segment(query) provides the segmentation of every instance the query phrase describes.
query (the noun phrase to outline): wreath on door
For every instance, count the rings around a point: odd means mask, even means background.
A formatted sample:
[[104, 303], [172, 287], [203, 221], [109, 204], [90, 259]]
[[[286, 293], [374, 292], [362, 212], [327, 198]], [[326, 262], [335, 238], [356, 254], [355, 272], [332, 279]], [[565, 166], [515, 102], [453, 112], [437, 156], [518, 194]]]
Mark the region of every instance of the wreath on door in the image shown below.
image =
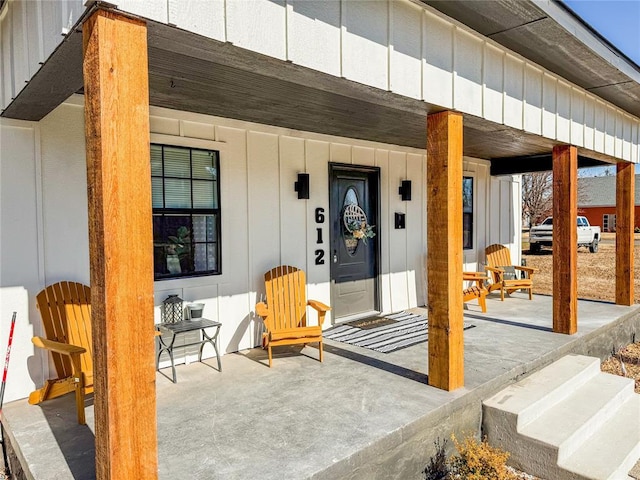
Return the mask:
[[346, 234], [355, 239], [361, 240], [366, 244], [367, 239], [375, 237], [375, 233], [373, 230], [374, 226], [368, 224], [367, 216], [363, 210], [357, 205], [351, 204], [345, 207], [343, 215], [343, 222], [346, 230]]

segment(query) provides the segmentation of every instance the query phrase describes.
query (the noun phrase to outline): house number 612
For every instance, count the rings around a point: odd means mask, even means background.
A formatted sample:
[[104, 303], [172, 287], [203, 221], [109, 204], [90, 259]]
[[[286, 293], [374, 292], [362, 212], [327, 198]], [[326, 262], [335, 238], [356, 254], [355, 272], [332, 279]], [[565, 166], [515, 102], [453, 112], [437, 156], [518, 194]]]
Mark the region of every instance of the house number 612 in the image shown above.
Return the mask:
[[[324, 223], [325, 219], [324, 208], [315, 208], [315, 220], [316, 224], [320, 224]], [[316, 249], [315, 252], [315, 265], [321, 265], [325, 264], [324, 257], [325, 253], [323, 249]], [[324, 243], [323, 240], [323, 229], [319, 226], [316, 230], [317, 234], [317, 238], [316, 243], [320, 245]]]

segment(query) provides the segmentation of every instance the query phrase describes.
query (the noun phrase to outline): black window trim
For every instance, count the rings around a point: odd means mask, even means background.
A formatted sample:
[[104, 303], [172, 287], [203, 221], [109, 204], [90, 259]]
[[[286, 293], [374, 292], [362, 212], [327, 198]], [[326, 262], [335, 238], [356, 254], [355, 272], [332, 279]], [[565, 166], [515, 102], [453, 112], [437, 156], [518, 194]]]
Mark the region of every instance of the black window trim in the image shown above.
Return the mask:
[[[152, 215], [183, 215], [192, 217], [199, 215], [214, 215], [217, 235], [214, 242], [197, 242], [210, 244], [215, 242], [216, 250], [217, 270], [212, 270], [165, 275], [161, 277], [156, 277], [154, 266], [154, 282], [161, 281], [191, 278], [210, 276], [219, 276], [223, 273], [222, 250], [221, 191], [221, 152], [219, 146], [212, 146], [202, 145], [203, 141], [197, 141], [198, 145], [192, 145], [187, 142], [173, 141], [171, 136], [159, 134], [151, 134], [150, 151], [152, 146], [181, 148], [190, 150], [189, 177], [165, 176], [165, 164], [162, 160], [162, 176], [151, 175], [150, 180], [153, 178], [188, 179], [192, 184], [193, 180], [193, 163], [191, 159], [191, 151], [198, 150], [216, 152], [216, 178], [217, 186], [216, 191], [217, 195], [216, 202], [217, 208], [208, 209], [200, 208], [165, 208], [164, 182], [163, 187], [163, 207], [152, 207]], [[193, 206], [193, 188], [191, 188], [191, 203]], [[205, 142], [208, 143], [215, 143], [219, 145], [221, 142]], [[177, 137], [181, 141], [184, 137]]]

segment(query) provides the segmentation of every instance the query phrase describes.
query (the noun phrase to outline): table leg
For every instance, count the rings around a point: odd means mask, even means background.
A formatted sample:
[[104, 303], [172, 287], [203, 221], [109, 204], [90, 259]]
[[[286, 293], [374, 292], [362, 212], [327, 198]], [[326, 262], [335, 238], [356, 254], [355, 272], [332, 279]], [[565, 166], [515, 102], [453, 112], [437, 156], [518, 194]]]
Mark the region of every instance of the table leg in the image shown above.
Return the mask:
[[162, 336], [158, 336], [159, 345], [159, 349], [156, 361], [156, 365], [157, 371], [159, 368], [159, 363], [161, 354], [165, 351], [167, 352], [170, 358], [171, 364], [172, 369], [173, 383], [177, 383], [176, 373], [173, 352], [173, 348], [176, 337], [176, 334], [172, 331], [168, 330], [171, 334], [171, 340], [167, 346]]
[[218, 365], [218, 369], [221, 373], [221, 360], [220, 355], [217, 344], [217, 341], [220, 329], [220, 326], [218, 325], [213, 336], [210, 337], [203, 328], [202, 330], [203, 337], [204, 337], [199, 350], [199, 361], [202, 361], [202, 353], [205, 343], [209, 343], [213, 346], [216, 353], [217, 361]]

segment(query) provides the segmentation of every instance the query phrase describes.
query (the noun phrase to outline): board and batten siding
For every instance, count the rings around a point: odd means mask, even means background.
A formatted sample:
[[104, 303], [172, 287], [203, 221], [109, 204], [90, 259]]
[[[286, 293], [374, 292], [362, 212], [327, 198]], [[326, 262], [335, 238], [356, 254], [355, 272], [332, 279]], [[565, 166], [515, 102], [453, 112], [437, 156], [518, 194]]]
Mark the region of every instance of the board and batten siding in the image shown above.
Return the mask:
[[[424, 150], [335, 137], [152, 107], [151, 118], [152, 141], [219, 150], [222, 228], [222, 275], [155, 281], [155, 322], [160, 322], [160, 304], [170, 294], [178, 294], [186, 301], [205, 302], [204, 316], [222, 322], [220, 342], [223, 353], [251, 347], [260, 343], [261, 325], [254, 315], [255, 304], [264, 294], [263, 273], [279, 264], [290, 264], [307, 270], [308, 296], [330, 304], [329, 183], [328, 170], [329, 162], [380, 167], [381, 209], [377, 231], [380, 242], [380, 299], [383, 312], [392, 312], [424, 304], [426, 297], [426, 166]], [[17, 365], [5, 399], [23, 398], [49, 375], [47, 355], [31, 346], [30, 336], [41, 334], [41, 322], [35, 306], [35, 296], [44, 286], [64, 279], [89, 283], [89, 255], [83, 97], [74, 96], [38, 123], [0, 119], [2, 147], [0, 167], [0, 342], [6, 342], [11, 311], [19, 311], [18, 326], [12, 359]], [[465, 252], [465, 270], [482, 268], [484, 246], [495, 240], [511, 245], [519, 245], [517, 223], [518, 177], [490, 178], [488, 161], [464, 158], [464, 174], [474, 176], [475, 249]], [[298, 172], [310, 173], [310, 200], [299, 200], [293, 188]], [[404, 203], [397, 192], [401, 180], [412, 180], [412, 200]], [[407, 229], [394, 229], [394, 212], [406, 213]], [[319, 226], [314, 220], [315, 208], [324, 208], [327, 219]], [[325, 265], [315, 265], [315, 250], [325, 249]], [[317, 245], [317, 228], [323, 228], [324, 245]], [[195, 360], [197, 352], [192, 348], [185, 353], [189, 361]], [[206, 347], [205, 356], [213, 356], [213, 348]], [[494, 200], [501, 208], [488, 208]], [[188, 342], [187, 336], [180, 336], [178, 342]], [[324, 326], [332, 325], [330, 316]]]
[[[502, 124], [636, 163], [640, 162], [640, 120], [624, 111], [428, 7], [403, 0], [360, 1], [286, 0], [203, 1], [199, 0], [121, 0], [116, 2], [119, 9], [266, 55], [443, 107], [471, 114]], [[8, 0], [0, 20], [0, 50], [2, 54], [1, 92], [0, 105], [5, 108], [62, 40], [63, 35], [78, 18], [83, 7], [80, 0], [41, 2]]]
[[[381, 215], [376, 229], [381, 242], [380, 277], [381, 309], [387, 313], [424, 304], [425, 208], [425, 152], [420, 150], [296, 131], [238, 121], [152, 108], [151, 126], [152, 140], [188, 145], [204, 141], [220, 151], [221, 204], [222, 210], [222, 275], [216, 276], [156, 282], [156, 305], [169, 294], [178, 293], [183, 299], [204, 301], [206, 315], [223, 322], [222, 343], [224, 351], [233, 351], [259, 343], [260, 323], [252, 314], [255, 304], [264, 293], [263, 274], [275, 266], [288, 263], [307, 272], [308, 296], [330, 304], [329, 183], [329, 162], [380, 167]], [[299, 171], [310, 174], [310, 200], [299, 200], [293, 187]], [[414, 183], [412, 202], [402, 202], [397, 192], [401, 179]], [[407, 230], [393, 229], [395, 211], [407, 214]], [[315, 208], [323, 208], [326, 218], [323, 224], [315, 223]], [[324, 250], [324, 265], [315, 265], [316, 249]], [[317, 228], [322, 228], [324, 243], [317, 245]], [[328, 314], [326, 326], [331, 325], [332, 319]]]
[[44, 359], [34, 354], [34, 347], [31, 341], [33, 335], [40, 332], [33, 323], [39, 320], [35, 305], [35, 295], [43, 281], [42, 246], [40, 233], [42, 228], [40, 185], [41, 171], [39, 146], [40, 134], [37, 124], [0, 119], [0, 143], [2, 150], [0, 157], [0, 342], [4, 351], [7, 345], [13, 311], [17, 315], [4, 400], [6, 402], [28, 396], [34, 385], [31, 379], [41, 380]]

